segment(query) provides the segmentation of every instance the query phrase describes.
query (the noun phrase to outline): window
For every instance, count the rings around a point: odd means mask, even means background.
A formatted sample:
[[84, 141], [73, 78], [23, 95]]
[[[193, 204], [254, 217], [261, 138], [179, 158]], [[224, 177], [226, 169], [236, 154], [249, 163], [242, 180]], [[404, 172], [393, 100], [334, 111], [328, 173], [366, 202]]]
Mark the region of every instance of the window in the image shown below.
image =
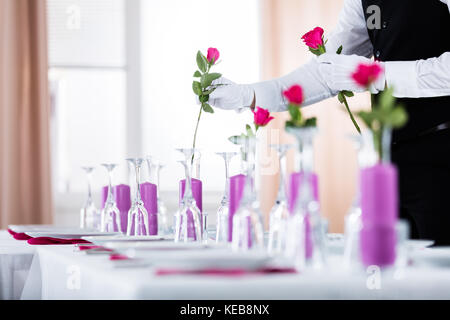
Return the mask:
[[[52, 144], [54, 188], [57, 194], [82, 192], [86, 190], [86, 179], [79, 166], [93, 164], [97, 165], [102, 162], [124, 160], [126, 152], [126, 98], [127, 68], [125, 46], [125, 0], [48, 0], [49, 77], [51, 85], [52, 105]], [[97, 186], [106, 181], [105, 174], [101, 172], [95, 175]]]

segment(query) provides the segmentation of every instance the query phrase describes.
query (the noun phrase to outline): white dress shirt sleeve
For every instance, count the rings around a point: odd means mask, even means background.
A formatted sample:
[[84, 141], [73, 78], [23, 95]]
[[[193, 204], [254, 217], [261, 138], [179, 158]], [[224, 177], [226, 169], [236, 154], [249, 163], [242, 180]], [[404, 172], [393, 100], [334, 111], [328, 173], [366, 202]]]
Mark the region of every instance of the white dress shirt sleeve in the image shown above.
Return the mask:
[[[412, 98], [429, 97], [450, 96], [450, 52], [446, 52], [439, 57], [427, 59], [428, 60], [388, 62], [385, 62], [385, 73], [387, 85], [394, 88], [394, 96], [401, 98]], [[448, 5], [450, 14], [450, 0], [439, 0]]]
[[[319, 72], [319, 64], [314, 56], [310, 61], [287, 75], [280, 78], [251, 85], [255, 91], [256, 101], [256, 105], [266, 108], [272, 112], [285, 111], [287, 108], [287, 101], [283, 98], [282, 91], [297, 83], [303, 87], [304, 95], [304, 101], [303, 106], [310, 105], [334, 96]], [[373, 50], [368, 34], [363, 10], [361, 0], [345, 0], [343, 8], [340, 14], [337, 26], [329, 36], [325, 35], [328, 39], [326, 46], [327, 52], [336, 52], [341, 45], [343, 46], [342, 54], [355, 54], [371, 58]]]

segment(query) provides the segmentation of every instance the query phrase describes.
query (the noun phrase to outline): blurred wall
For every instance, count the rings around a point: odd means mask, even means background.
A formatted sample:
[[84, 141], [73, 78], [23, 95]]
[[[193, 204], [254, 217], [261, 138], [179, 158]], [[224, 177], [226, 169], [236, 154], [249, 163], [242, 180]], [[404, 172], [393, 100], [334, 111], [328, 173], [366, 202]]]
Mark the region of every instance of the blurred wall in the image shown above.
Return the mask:
[[[330, 232], [343, 232], [344, 217], [351, 204], [355, 191], [356, 169], [356, 153], [352, 144], [346, 135], [357, 133], [343, 106], [339, 104], [336, 97], [303, 109], [305, 116], [317, 116], [320, 135], [316, 140], [315, 167], [319, 178], [322, 213], [330, 220]], [[312, 55], [300, 39], [303, 34], [317, 26], [324, 28], [326, 35], [330, 33], [338, 20], [338, 16], [344, 0], [261, 0], [262, 74], [263, 80], [281, 76], [293, 70], [310, 59]], [[262, 146], [263, 153], [268, 155], [263, 164], [268, 162], [268, 157], [277, 162], [276, 155], [268, 150], [269, 143], [294, 141], [283, 130], [285, 120], [289, 117], [287, 112], [276, 114], [276, 118], [265, 133], [266, 139]], [[278, 172], [273, 174], [264, 174], [260, 176], [262, 187], [260, 192], [261, 206], [267, 223], [270, 210], [274, 203], [278, 186]], [[369, 97], [365, 94], [354, 96], [348, 101], [353, 111], [369, 107]], [[294, 165], [293, 150], [289, 156], [288, 171], [293, 171]]]

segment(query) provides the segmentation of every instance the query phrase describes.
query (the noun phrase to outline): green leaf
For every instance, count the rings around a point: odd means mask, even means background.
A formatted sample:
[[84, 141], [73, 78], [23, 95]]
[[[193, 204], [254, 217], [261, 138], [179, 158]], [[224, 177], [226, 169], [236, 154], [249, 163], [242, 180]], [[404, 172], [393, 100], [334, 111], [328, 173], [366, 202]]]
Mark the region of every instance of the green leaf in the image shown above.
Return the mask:
[[197, 77], [197, 78], [202, 76], [202, 75], [197, 69], [197, 72], [196, 70], [193, 76], [193, 77]]
[[206, 72], [208, 63], [206, 59], [203, 54], [199, 51], [198, 51], [196, 59], [197, 65], [198, 67], [203, 73]]
[[342, 44], [337, 50], [336, 54], [340, 55], [342, 52], [343, 48]]
[[402, 107], [397, 107], [391, 112], [389, 121], [392, 128], [399, 128], [405, 125], [408, 120], [408, 115], [404, 108]]
[[203, 88], [206, 88], [210, 86], [214, 80], [215, 80], [219, 79], [222, 75], [219, 73], [211, 73], [209, 74], [205, 74], [201, 76], [201, 83]]
[[341, 92], [347, 97], [353, 97], [354, 95], [354, 93], [350, 91], [345, 90]]
[[205, 95], [209, 95], [217, 89], [215, 88], [214, 88], [207, 90], [203, 91], [204, 96]]
[[232, 136], [227, 139], [234, 144], [239, 145], [240, 143], [240, 136]]
[[201, 96], [200, 94], [199, 100], [201, 103], [205, 103], [208, 102], [209, 98], [209, 95], [202, 94]]
[[203, 111], [207, 112], [208, 113], [214, 113], [214, 111], [212, 107], [207, 103], [203, 103], [202, 105]]
[[380, 97], [379, 104], [381, 110], [390, 110], [394, 107], [396, 99], [393, 95], [393, 90], [394, 89], [390, 88], [384, 91], [383, 91]]
[[344, 103], [345, 97], [343, 93], [344, 92], [339, 92], [338, 97], [338, 99], [340, 103]]
[[357, 115], [365, 124], [369, 129], [372, 129], [374, 120], [375, 120], [375, 116], [373, 112], [361, 111], [357, 113]]
[[315, 55], [320, 56], [322, 53], [320, 49], [314, 49], [310, 47], [309, 46], [309, 51], [313, 53]]
[[317, 125], [317, 118], [315, 117], [307, 119], [306, 120], [304, 124], [304, 127], [316, 127]]
[[247, 124], [246, 127], [246, 131], [248, 136], [254, 136], [254, 133], [250, 125]]
[[202, 90], [200, 82], [196, 81], [194, 81], [192, 85], [193, 91], [195, 94], [199, 96], [202, 95]]

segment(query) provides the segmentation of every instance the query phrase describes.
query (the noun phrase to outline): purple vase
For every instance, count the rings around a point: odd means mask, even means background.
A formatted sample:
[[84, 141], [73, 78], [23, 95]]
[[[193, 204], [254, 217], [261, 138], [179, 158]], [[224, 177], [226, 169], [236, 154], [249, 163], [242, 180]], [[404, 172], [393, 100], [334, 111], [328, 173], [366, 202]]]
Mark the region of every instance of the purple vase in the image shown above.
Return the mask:
[[[193, 196], [196, 202], [196, 204], [200, 211], [200, 220], [201, 228], [203, 228], [203, 221], [201, 211], [202, 213], [202, 181], [198, 179], [191, 178], [191, 185]], [[196, 236], [194, 230], [194, 223], [193, 219], [192, 212], [188, 211], [187, 214], [188, 220], [187, 225], [188, 233], [188, 237], [192, 237], [196, 240]], [[184, 179], [180, 181], [179, 188], [180, 188], [179, 193], [179, 201], [180, 205], [184, 196], [186, 181]]]
[[[123, 233], [126, 233], [127, 228], [128, 216], [128, 212], [131, 206], [130, 191], [130, 186], [123, 184], [119, 184], [121, 185], [113, 186], [112, 191], [115, 200], [120, 213], [121, 228]], [[101, 208], [103, 209], [105, 205], [108, 193], [108, 186], [103, 186], [102, 191]]]
[[148, 216], [149, 235], [157, 235], [158, 231], [158, 222], [157, 215], [158, 211], [157, 204], [157, 185], [147, 182], [140, 184], [141, 197], [144, 204], [145, 209], [147, 210]]
[[242, 198], [246, 179], [246, 175], [240, 174], [230, 177], [228, 194], [229, 196], [229, 213], [228, 230], [229, 228], [228, 237], [228, 241], [230, 242], [232, 241], [233, 221], [233, 217], [239, 207], [240, 202]]
[[[289, 176], [289, 180], [288, 195], [287, 194], [288, 202], [288, 209], [291, 214], [294, 214], [295, 207], [299, 194], [299, 190], [304, 174], [303, 172], [294, 172]], [[311, 258], [313, 254], [313, 248], [312, 233], [310, 219], [309, 215], [306, 215], [305, 220], [305, 255], [307, 259]], [[318, 181], [318, 177], [315, 173], [310, 176], [312, 180], [313, 194], [315, 200], [319, 201]]]
[[[288, 187], [288, 192], [287, 196], [288, 200], [288, 209], [291, 214], [293, 214], [295, 209], [295, 205], [298, 198], [300, 184], [304, 174], [301, 172], [294, 172], [289, 176]], [[316, 201], [319, 201], [318, 177], [316, 174], [312, 174], [312, 178], [313, 194]]]
[[398, 218], [398, 180], [396, 168], [390, 164], [379, 164], [362, 170], [361, 171], [360, 180], [361, 192], [362, 228], [360, 235], [360, 244], [362, 261], [364, 265], [388, 266], [395, 263], [396, 253], [396, 225]]

